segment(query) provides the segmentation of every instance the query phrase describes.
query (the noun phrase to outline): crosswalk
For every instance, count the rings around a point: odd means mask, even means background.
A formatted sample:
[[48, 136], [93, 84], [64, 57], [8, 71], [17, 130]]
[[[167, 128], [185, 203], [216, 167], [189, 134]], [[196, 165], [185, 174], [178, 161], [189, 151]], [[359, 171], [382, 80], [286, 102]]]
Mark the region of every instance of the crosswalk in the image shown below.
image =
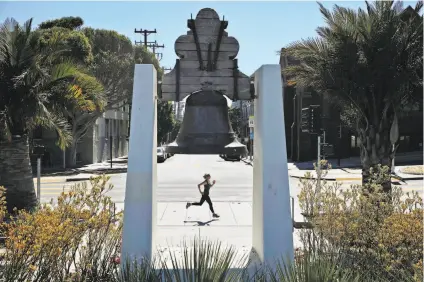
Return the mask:
[[[197, 201], [200, 197], [200, 196], [197, 186], [192, 183], [171, 183], [158, 183], [156, 190], [156, 196], [158, 201], [170, 202], [181, 201]], [[212, 188], [211, 195], [214, 201], [251, 201], [252, 197], [252, 186], [244, 184], [221, 184]], [[46, 183], [41, 183], [41, 199], [45, 201], [50, 201], [51, 198], [56, 198], [63, 192], [69, 191], [73, 185], [83, 182], [56, 183], [54, 182], [48, 182]], [[125, 189], [124, 185], [116, 185], [113, 189], [106, 194], [113, 199], [119, 202], [124, 200], [125, 196]], [[89, 185], [88, 181], [85, 182]]]
[[[156, 191], [156, 201], [165, 202], [197, 201], [200, 197], [198, 189], [195, 183], [176, 183], [167, 181], [169, 182], [159, 182]], [[212, 200], [217, 202], [232, 201], [240, 201], [238, 202], [252, 201], [253, 189], [251, 184], [244, 183], [238, 184], [229, 184], [221, 183], [213, 187], [211, 191], [211, 196]], [[42, 201], [50, 201], [51, 198], [55, 199], [63, 192], [69, 191], [72, 186], [83, 182], [43, 182], [41, 184], [41, 197]], [[114, 188], [107, 194], [116, 202], [123, 202], [125, 197], [125, 182], [124, 182], [114, 184]], [[421, 195], [423, 194], [423, 187], [407, 185], [402, 187], [402, 189], [405, 193], [409, 192], [416, 191]], [[291, 189], [292, 196], [296, 197], [297, 189]], [[85, 181], [87, 184], [89, 187], [89, 181]]]

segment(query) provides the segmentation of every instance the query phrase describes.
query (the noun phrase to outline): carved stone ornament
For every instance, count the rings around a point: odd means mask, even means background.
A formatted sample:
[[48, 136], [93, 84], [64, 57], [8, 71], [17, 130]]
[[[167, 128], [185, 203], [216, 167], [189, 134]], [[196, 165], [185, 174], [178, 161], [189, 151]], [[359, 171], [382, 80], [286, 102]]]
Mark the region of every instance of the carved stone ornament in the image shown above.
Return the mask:
[[239, 50], [239, 42], [233, 37], [229, 37], [225, 30], [228, 26], [228, 22], [224, 20], [220, 20], [218, 15], [215, 10], [208, 8], [204, 8], [199, 11], [195, 20], [189, 19], [187, 25], [190, 30], [184, 35], [180, 36], [175, 43], [175, 52], [179, 58], [176, 62], [174, 69], [163, 76], [161, 87], [161, 94], [162, 100], [169, 101], [180, 101], [195, 91], [210, 90], [218, 91], [233, 100], [249, 100], [253, 98], [254, 94], [251, 88], [250, 78], [238, 70], [238, 63], [236, 57]]

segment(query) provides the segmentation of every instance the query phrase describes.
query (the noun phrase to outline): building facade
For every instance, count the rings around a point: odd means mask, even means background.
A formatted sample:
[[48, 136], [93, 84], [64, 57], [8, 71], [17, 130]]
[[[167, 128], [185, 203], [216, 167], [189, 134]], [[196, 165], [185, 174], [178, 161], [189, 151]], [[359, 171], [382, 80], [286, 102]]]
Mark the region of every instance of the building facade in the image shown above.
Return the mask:
[[254, 102], [252, 101], [243, 101], [239, 100], [241, 101], [236, 101], [232, 102], [231, 107], [232, 108], [242, 109], [241, 110], [241, 118], [242, 120], [240, 133], [239, 137], [241, 141], [245, 144], [249, 143], [249, 138], [251, 129], [249, 127], [249, 118], [250, 116], [254, 116]]
[[[111, 154], [113, 158], [124, 156], [128, 154], [128, 148], [129, 106], [125, 105], [118, 110], [111, 110], [103, 113], [89, 129], [87, 133], [82, 137], [77, 146], [76, 157], [77, 166], [88, 164], [103, 162], [109, 159]], [[42, 160], [42, 164], [43, 168], [61, 168], [69, 166], [70, 153], [69, 149], [62, 151], [57, 145], [57, 134], [53, 131], [43, 128], [38, 128], [33, 132], [32, 141], [32, 145], [42, 145], [45, 149], [45, 153]], [[36, 161], [35, 156], [31, 156], [31, 162], [35, 165]]]
[[184, 114], [185, 110], [185, 103], [186, 105], [185, 98], [183, 101], [175, 102], [173, 102], [174, 118], [179, 121], [182, 121], [183, 119]]

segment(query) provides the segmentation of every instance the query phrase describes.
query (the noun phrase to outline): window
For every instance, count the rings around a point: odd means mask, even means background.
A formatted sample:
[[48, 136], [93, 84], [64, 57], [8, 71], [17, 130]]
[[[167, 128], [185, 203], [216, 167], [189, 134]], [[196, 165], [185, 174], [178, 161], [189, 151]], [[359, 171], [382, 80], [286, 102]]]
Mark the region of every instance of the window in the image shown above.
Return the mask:
[[352, 135], [351, 138], [351, 148], [359, 148], [361, 143], [360, 142], [360, 138]]
[[356, 137], [355, 136], [351, 136], [351, 148], [355, 148], [356, 146]]
[[110, 133], [109, 126], [109, 119], [105, 119], [105, 137], [108, 138], [109, 136], [109, 131]]

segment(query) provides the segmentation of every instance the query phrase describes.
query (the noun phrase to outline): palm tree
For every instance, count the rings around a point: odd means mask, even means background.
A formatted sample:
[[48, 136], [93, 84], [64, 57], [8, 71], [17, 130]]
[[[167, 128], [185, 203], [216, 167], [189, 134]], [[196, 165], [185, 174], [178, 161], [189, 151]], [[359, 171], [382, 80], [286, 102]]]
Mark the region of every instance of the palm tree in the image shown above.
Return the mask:
[[[386, 1], [377, 1], [371, 4], [366, 1], [366, 11], [362, 9], [354, 10], [335, 5], [332, 13], [319, 3], [320, 11], [327, 25], [317, 28], [318, 37], [303, 40], [290, 44], [286, 50], [287, 54], [299, 60], [301, 65], [287, 67], [284, 73], [299, 85], [312, 88], [322, 95], [340, 103], [355, 113], [356, 130], [359, 137], [363, 180], [364, 184], [368, 182], [370, 170], [380, 164], [390, 166], [395, 152], [394, 145], [398, 138], [397, 120], [403, 105], [416, 95], [422, 95], [423, 39], [422, 18], [420, 14], [423, 4], [419, 1], [414, 8], [402, 9], [402, 2]], [[387, 179], [384, 186], [386, 191], [390, 191], [390, 179]]]
[[64, 119], [59, 107], [55, 106], [55, 94], [50, 90], [65, 82], [70, 82], [73, 87], [69, 87], [64, 95], [69, 99], [81, 100], [81, 88], [74, 86], [87, 79], [77, 66], [66, 60], [62, 54], [67, 51], [63, 45], [59, 34], [44, 44], [40, 44], [40, 32], [32, 30], [32, 18], [22, 25], [13, 19], [7, 19], [0, 27], [0, 180], [0, 185], [7, 188], [7, 200], [9, 212], [15, 207], [19, 209], [33, 209], [36, 205], [36, 199], [29, 156], [28, 133], [36, 126], [42, 126], [55, 130], [58, 136], [58, 145], [63, 148], [68, 145], [71, 140], [66, 119]]

